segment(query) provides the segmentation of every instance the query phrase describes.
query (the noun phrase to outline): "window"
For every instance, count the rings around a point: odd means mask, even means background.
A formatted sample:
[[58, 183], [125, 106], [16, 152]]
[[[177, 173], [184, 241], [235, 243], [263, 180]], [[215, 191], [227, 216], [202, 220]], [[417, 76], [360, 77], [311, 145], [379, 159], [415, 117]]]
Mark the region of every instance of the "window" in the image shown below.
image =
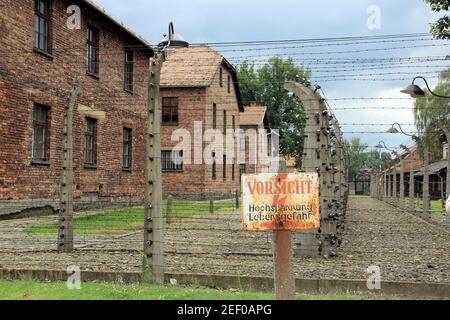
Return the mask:
[[162, 151], [162, 169], [163, 171], [182, 172], [183, 170], [183, 152], [181, 151]]
[[212, 180], [216, 180], [217, 178], [217, 166], [215, 156], [216, 156], [214, 152], [212, 155], [213, 159], [212, 170]]
[[123, 168], [126, 169], [131, 169], [132, 165], [132, 129], [127, 128], [123, 128]]
[[215, 104], [213, 104], [213, 129], [217, 129], [217, 105]]
[[34, 29], [34, 48], [47, 53], [51, 53], [50, 32], [50, 26], [51, 22], [50, 15], [50, 0], [36, 0], [35, 3]]
[[236, 116], [233, 115], [232, 118], [232, 126], [233, 132], [236, 132]]
[[97, 163], [97, 120], [92, 118], [86, 118], [85, 135], [85, 164], [89, 166], [95, 166]]
[[162, 120], [163, 124], [173, 125], [177, 125], [179, 120], [178, 110], [179, 100], [178, 98], [170, 97], [166, 97], [162, 99]]
[[272, 135], [271, 133], [267, 136], [268, 150], [268, 157], [272, 157], [273, 152], [272, 147], [273, 149], [272, 140]]
[[125, 50], [124, 80], [124, 88], [126, 91], [133, 92], [133, 84], [134, 60], [134, 52], [129, 49]]
[[223, 87], [223, 70], [224, 69], [220, 68], [220, 77], [219, 81], [220, 83], [220, 87]]
[[35, 105], [33, 109], [33, 126], [32, 149], [32, 156], [33, 160], [42, 161], [49, 161], [49, 136], [48, 115], [49, 111], [48, 107], [43, 106], [39, 105]]
[[246, 166], [245, 164], [241, 164], [240, 167], [240, 181], [242, 181], [242, 177], [246, 172]]
[[225, 154], [223, 157], [223, 181], [226, 181], [227, 179], [227, 159]]
[[235, 172], [236, 167], [234, 163], [232, 165], [232, 181], [235, 181], [235, 175], [236, 177]]
[[223, 129], [225, 134], [227, 131], [227, 112], [225, 109], [223, 112]]
[[227, 88], [228, 93], [231, 93], [231, 77], [232, 76], [228, 75]]
[[99, 31], [95, 27], [89, 26], [87, 30], [87, 73], [94, 75], [99, 75]]
[[246, 138], [246, 134], [243, 132], [241, 132], [240, 137], [240, 141], [239, 146], [240, 144], [240, 150], [243, 152], [247, 151], [246, 150], [246, 143], [247, 139]]

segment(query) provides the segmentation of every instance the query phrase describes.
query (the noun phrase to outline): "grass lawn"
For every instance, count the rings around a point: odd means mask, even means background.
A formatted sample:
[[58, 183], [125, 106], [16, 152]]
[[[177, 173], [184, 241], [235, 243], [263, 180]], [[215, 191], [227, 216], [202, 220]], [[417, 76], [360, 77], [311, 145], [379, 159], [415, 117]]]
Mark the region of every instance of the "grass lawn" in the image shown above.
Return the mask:
[[[438, 217], [441, 217], [446, 215], [445, 210], [442, 204], [442, 200], [431, 200], [430, 203], [430, 212], [434, 215]], [[418, 211], [423, 211], [423, 199], [414, 198], [415, 202]], [[405, 204], [409, 204], [409, 198], [405, 198]]]
[[[267, 293], [244, 293], [198, 288], [168, 287], [155, 287], [139, 285], [125, 285], [98, 283], [83, 283], [81, 290], [69, 290], [64, 282], [51, 283], [42, 283], [31, 281], [4, 281], [0, 280], [0, 300], [273, 300], [275, 295]], [[363, 300], [386, 299], [386, 297], [380, 296], [373, 296], [353, 294], [333, 294], [331, 295], [299, 295], [298, 300]]]
[[[81, 236], [86, 235], [112, 235], [125, 234], [143, 229], [144, 212], [144, 208], [126, 208], [128, 209], [112, 210], [98, 213], [93, 215], [76, 218], [74, 220], [74, 229], [75, 235]], [[178, 217], [197, 215], [204, 215], [209, 214], [209, 202], [178, 201], [174, 201], [173, 206], [172, 216], [174, 220]], [[37, 226], [24, 230], [29, 235], [56, 235], [58, 228], [57, 224], [50, 224], [52, 225]], [[214, 207], [216, 213], [230, 213], [235, 211], [234, 201], [230, 200], [220, 201], [215, 202]], [[165, 217], [167, 209], [167, 204], [165, 201], [163, 211]]]

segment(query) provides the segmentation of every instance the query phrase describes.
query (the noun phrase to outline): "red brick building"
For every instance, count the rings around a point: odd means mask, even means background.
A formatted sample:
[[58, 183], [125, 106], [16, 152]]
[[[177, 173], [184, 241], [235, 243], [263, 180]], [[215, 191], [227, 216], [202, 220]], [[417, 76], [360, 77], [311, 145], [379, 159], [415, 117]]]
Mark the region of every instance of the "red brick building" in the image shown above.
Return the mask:
[[[244, 135], [245, 135], [245, 164], [241, 164], [241, 173], [252, 174], [264, 173], [269, 171], [270, 163], [266, 160], [272, 155], [269, 118], [267, 112], [267, 107], [255, 103], [245, 107], [245, 111], [240, 116], [240, 125]], [[240, 138], [243, 142], [244, 137]]]
[[[146, 112], [148, 59], [154, 53], [148, 43], [107, 14], [92, 1], [84, 0], [2, 0], [0, 15], [0, 43], [1, 47], [0, 72], [0, 201], [1, 211], [15, 211], [34, 207], [53, 206], [58, 202], [62, 155], [63, 125], [69, 95], [74, 85], [81, 85], [81, 92], [76, 108], [73, 127], [74, 137], [74, 193], [77, 208], [89, 206], [95, 199], [98, 206], [116, 206], [124, 201], [128, 203], [139, 202], [144, 187], [144, 135]], [[81, 12], [80, 29], [75, 24], [77, 7]], [[72, 5], [74, 15], [67, 13], [68, 7]], [[69, 28], [68, 21], [69, 17], [75, 18]]]
[[[162, 148], [163, 184], [165, 193], [192, 198], [207, 198], [211, 192], [218, 197], [225, 197], [240, 189], [239, 164], [236, 158], [231, 157], [227, 158], [222, 152], [208, 151], [208, 142], [203, 139], [207, 130], [214, 129], [223, 134], [240, 128], [240, 112], [244, 111], [241, 100], [236, 71], [226, 59], [215, 51], [207, 47], [178, 48], [170, 52], [163, 66], [161, 79], [162, 129]], [[174, 147], [179, 143], [179, 139], [172, 139], [172, 136], [184, 132], [189, 136], [188, 147], [183, 154], [177, 152], [179, 159], [183, 158], [182, 163], [172, 157]]]

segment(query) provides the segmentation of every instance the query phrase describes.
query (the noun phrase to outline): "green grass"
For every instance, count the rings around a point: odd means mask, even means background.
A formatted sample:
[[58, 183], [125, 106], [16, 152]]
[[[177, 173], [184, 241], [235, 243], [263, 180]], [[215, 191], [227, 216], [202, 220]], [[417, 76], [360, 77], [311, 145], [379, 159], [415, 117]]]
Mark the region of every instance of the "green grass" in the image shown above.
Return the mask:
[[[430, 210], [432, 214], [438, 217], [443, 217], [441, 216], [446, 215], [445, 210], [443, 206], [442, 200], [431, 200], [430, 203]], [[414, 202], [416, 206], [418, 211], [423, 211], [423, 199], [416, 198], [415, 197]], [[409, 204], [409, 198], [405, 198], [405, 204]]]
[[[64, 282], [49, 283], [43, 283], [32, 281], [4, 281], [0, 280], [0, 300], [273, 300], [275, 296], [269, 293], [257, 293], [222, 291], [210, 289], [198, 288], [168, 287], [155, 287], [140, 285], [126, 285], [99, 283], [83, 283], [81, 290], [69, 290]], [[364, 300], [385, 299], [387, 297], [352, 294], [332, 294], [330, 295], [299, 295], [298, 300]]]
[[[98, 213], [93, 215], [76, 218], [74, 220], [74, 231], [76, 236], [91, 235], [112, 235], [125, 234], [143, 229], [144, 213], [144, 208], [126, 208], [128, 209], [112, 210]], [[204, 215], [209, 214], [209, 202], [178, 201], [174, 201], [172, 215], [174, 221], [179, 217], [183, 217], [197, 215]], [[32, 227], [25, 230], [25, 233], [29, 235], [57, 235], [58, 224], [52, 224]], [[235, 211], [234, 203], [231, 199], [226, 201], [219, 201], [215, 202], [214, 207], [216, 213], [230, 213]], [[164, 202], [164, 217], [166, 214], [167, 208], [167, 204]]]

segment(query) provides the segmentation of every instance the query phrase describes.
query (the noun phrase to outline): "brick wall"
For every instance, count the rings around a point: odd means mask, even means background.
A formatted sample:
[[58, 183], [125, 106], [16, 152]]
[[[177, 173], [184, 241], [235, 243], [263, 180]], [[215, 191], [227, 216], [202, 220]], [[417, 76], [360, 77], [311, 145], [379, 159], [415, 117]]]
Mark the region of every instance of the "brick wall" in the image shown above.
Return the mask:
[[[172, 134], [180, 129], [187, 130], [191, 135], [191, 154], [194, 155], [194, 144], [200, 144], [199, 140], [194, 138], [194, 121], [201, 121], [205, 118], [206, 94], [206, 88], [200, 88], [194, 89], [192, 88], [186, 88], [182, 89], [161, 89], [161, 98], [166, 97], [178, 97], [179, 101], [179, 121], [178, 126], [173, 126], [163, 125], [161, 139], [162, 150], [170, 150], [178, 144], [176, 140], [172, 142]], [[190, 164], [183, 163], [183, 172], [163, 172], [163, 184], [164, 192], [172, 194], [183, 193], [190, 193], [203, 192], [205, 189], [205, 166], [202, 164], [195, 164], [192, 159]]]
[[404, 163], [404, 171], [405, 173], [409, 173], [412, 165], [412, 167], [414, 171], [419, 171], [423, 169], [423, 161], [420, 156], [418, 148], [415, 146], [412, 151], [412, 161], [411, 163], [411, 158], [409, 155], [405, 158]]
[[[223, 87], [220, 86], [220, 77], [219, 66], [211, 86], [207, 89], [206, 106], [206, 115], [205, 120], [206, 128], [211, 129], [213, 124], [213, 104], [217, 104], [217, 129], [224, 131], [223, 124], [224, 110], [227, 111], [227, 129], [232, 131], [232, 117], [235, 116], [236, 120], [236, 130], [240, 128], [239, 113], [240, 113], [236, 93], [233, 84], [231, 84], [230, 93], [228, 91], [227, 79], [230, 74], [228, 70], [222, 66], [223, 72]], [[223, 179], [223, 159], [218, 159], [217, 170], [217, 180], [212, 180], [212, 166], [206, 166], [205, 179], [207, 187], [206, 191], [221, 193], [230, 194], [240, 189], [239, 180], [239, 166], [235, 158], [235, 180], [232, 179], [232, 164], [231, 160], [227, 160], [226, 171], [226, 180]]]
[[[162, 131], [162, 148], [168, 150], [174, 147], [177, 143], [171, 142], [172, 133], [178, 129], [185, 129], [192, 134], [192, 158], [194, 154], [194, 145], [201, 143], [199, 139], [194, 139], [194, 121], [201, 121], [203, 125], [203, 131], [213, 128], [213, 104], [217, 104], [217, 128], [223, 132], [223, 111], [227, 110], [227, 126], [231, 131], [233, 115], [236, 122], [236, 129], [239, 129], [239, 107], [233, 84], [229, 94], [227, 82], [229, 71], [223, 66], [223, 87], [220, 86], [219, 65], [211, 85], [207, 88], [186, 88], [182, 89], [172, 88], [161, 89], [161, 97], [179, 97], [179, 125], [175, 127], [163, 126]], [[179, 195], [183, 195], [188, 198], [192, 198], [192, 194], [196, 194], [196, 198], [204, 199], [208, 197], [209, 193], [213, 193], [218, 197], [225, 197], [240, 189], [239, 182], [239, 165], [235, 162], [234, 168], [235, 172], [233, 181], [232, 169], [233, 165], [229, 159], [226, 168], [226, 179], [223, 178], [223, 159], [217, 159], [216, 171], [217, 175], [216, 181], [212, 179], [212, 165], [200, 164], [184, 165], [183, 172], [174, 173], [164, 172], [163, 177], [164, 192]], [[203, 150], [207, 143], [203, 143]]]
[[[4, 53], [0, 62], [0, 200], [25, 202], [39, 199], [58, 200], [61, 167], [64, 113], [68, 102], [67, 98], [74, 84], [80, 84], [82, 89], [77, 107], [83, 105], [106, 113], [106, 118], [98, 118], [98, 158], [97, 169], [86, 169], [84, 165], [84, 136], [85, 114], [75, 113], [73, 130], [74, 134], [74, 169], [75, 173], [74, 188], [75, 197], [80, 200], [86, 195], [102, 197], [138, 197], [143, 194], [144, 178], [144, 134], [146, 113], [148, 54], [143, 51], [135, 51], [134, 80], [134, 94], [124, 92], [124, 46], [141, 44], [101, 15], [85, 7], [78, 1], [53, 1], [53, 58], [33, 51], [33, 30], [34, 0], [3, 0], [0, 12], [0, 44]], [[50, 107], [50, 160], [48, 166], [32, 164], [32, 112], [34, 102]], [[100, 30], [100, 56], [99, 79], [86, 75], [85, 56], [86, 31], [87, 23], [92, 24]], [[122, 170], [122, 131], [125, 126], [133, 129], [133, 166], [131, 172]], [[66, 7], [73, 4], [81, 5], [83, 17], [81, 30], [70, 30], [65, 27], [67, 18]]]

